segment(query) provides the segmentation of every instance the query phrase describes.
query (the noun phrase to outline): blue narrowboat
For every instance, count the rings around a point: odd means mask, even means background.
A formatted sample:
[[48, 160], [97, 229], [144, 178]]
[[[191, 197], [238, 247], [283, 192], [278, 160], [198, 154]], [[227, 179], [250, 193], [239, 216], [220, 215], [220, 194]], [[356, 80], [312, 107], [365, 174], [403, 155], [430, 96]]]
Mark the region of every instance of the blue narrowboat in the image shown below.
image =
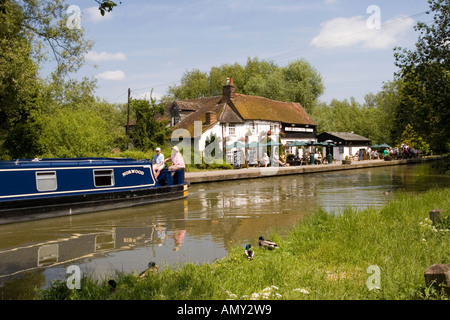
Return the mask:
[[77, 158], [75, 159], [25, 159], [9, 161], [0, 161], [0, 224], [62, 216], [127, 207], [183, 198], [187, 196], [187, 183], [184, 176], [184, 170], [170, 171], [165, 168], [155, 180], [151, 161], [120, 158]]

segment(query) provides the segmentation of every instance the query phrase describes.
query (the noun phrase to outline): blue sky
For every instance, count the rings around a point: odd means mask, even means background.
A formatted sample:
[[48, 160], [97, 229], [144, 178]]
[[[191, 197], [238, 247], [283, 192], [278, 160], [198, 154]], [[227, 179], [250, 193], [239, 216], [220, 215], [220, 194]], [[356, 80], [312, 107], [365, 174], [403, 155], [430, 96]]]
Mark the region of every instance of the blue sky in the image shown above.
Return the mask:
[[[413, 27], [417, 21], [431, 21], [430, 17], [424, 13], [428, 8], [427, 0], [318, 0], [314, 1], [292, 0], [225, 0], [124, 0], [112, 12], [102, 17], [94, 0], [68, 0], [68, 4], [80, 6], [81, 12], [81, 25], [85, 30], [86, 38], [96, 41], [91, 51], [86, 56], [86, 64], [74, 77], [88, 76], [97, 78], [99, 87], [96, 93], [99, 97], [111, 102], [122, 103], [127, 101], [127, 89], [131, 88], [133, 97], [147, 97], [152, 88], [154, 97], [158, 98], [167, 93], [168, 86], [178, 84], [184, 72], [196, 69], [207, 72], [213, 66], [237, 62], [244, 65], [249, 57], [272, 60], [281, 67], [296, 59], [305, 59], [322, 75], [326, 92], [318, 99], [327, 102], [334, 98], [341, 100], [353, 97], [359, 102], [363, 102], [365, 94], [379, 92], [384, 82], [392, 80], [395, 70], [393, 52], [395, 46], [412, 48], [418, 36]], [[372, 5], [378, 6], [379, 11], [367, 10]]]

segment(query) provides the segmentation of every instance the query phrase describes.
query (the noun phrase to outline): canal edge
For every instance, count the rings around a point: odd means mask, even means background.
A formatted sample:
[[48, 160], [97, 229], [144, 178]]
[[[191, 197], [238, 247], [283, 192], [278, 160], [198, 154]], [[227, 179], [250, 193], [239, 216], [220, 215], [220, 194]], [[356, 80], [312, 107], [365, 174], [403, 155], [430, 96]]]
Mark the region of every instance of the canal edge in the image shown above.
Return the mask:
[[309, 165], [282, 167], [270, 167], [248, 168], [235, 169], [194, 172], [186, 172], [185, 179], [191, 184], [239, 180], [264, 178], [282, 176], [304, 174], [328, 172], [350, 170], [389, 166], [415, 164], [443, 159], [441, 156], [431, 156], [431, 157], [416, 159], [404, 159], [387, 161], [373, 160], [357, 161], [350, 164], [343, 164], [339, 163], [333, 164]]

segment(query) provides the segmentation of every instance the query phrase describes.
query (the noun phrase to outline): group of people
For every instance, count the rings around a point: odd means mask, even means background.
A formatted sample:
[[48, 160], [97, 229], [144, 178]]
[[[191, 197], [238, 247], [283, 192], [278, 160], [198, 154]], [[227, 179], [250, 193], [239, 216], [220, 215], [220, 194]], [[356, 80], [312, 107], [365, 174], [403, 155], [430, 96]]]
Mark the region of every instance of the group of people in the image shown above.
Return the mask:
[[409, 146], [405, 144], [401, 144], [400, 148], [398, 147], [391, 148], [387, 148], [384, 150], [384, 154], [385, 158], [388, 154], [390, 157], [397, 158], [413, 158], [422, 154], [422, 152], [420, 149], [416, 149]]
[[286, 161], [283, 162], [282, 160], [286, 160], [284, 158], [284, 155], [280, 156], [284, 159], [281, 159], [280, 158], [276, 152], [275, 152], [271, 160], [267, 154], [268, 153], [264, 153], [263, 160], [264, 166], [266, 167], [270, 165], [271, 161], [272, 161], [273, 164], [278, 164], [278, 166], [284, 166], [286, 165]]
[[[366, 151], [370, 159], [380, 159], [382, 154], [383, 159], [388, 156], [394, 159], [405, 158], [413, 158], [422, 154], [422, 150], [413, 148], [405, 144], [401, 144], [401, 147], [393, 147], [386, 148], [382, 151], [378, 152], [377, 150], [373, 150], [369, 147]], [[360, 155], [358, 150], [354, 157], [358, 159]]]
[[300, 157], [299, 152], [296, 153], [292, 160], [294, 164], [309, 164], [311, 160], [311, 156], [315, 157], [314, 158], [314, 163], [317, 164], [322, 164], [324, 160], [322, 153], [317, 150], [316, 151], [312, 153], [308, 152], [303, 153], [303, 157]]
[[171, 157], [165, 159], [159, 147], [155, 150], [156, 153], [152, 160], [154, 177], [157, 179], [162, 170], [165, 166], [165, 162], [171, 161], [172, 165], [169, 167], [169, 171], [172, 171], [185, 168], [185, 163], [182, 155], [177, 146], [173, 146]]

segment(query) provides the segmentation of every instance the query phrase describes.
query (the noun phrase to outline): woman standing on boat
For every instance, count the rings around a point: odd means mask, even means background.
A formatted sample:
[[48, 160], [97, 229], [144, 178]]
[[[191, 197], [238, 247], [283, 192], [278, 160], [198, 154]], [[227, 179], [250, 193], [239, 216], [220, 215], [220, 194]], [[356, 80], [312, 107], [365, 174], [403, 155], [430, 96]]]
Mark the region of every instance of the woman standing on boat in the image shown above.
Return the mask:
[[170, 171], [178, 170], [180, 169], [184, 169], [185, 167], [185, 165], [184, 160], [182, 155], [179, 151], [177, 146], [174, 146], [172, 149], [172, 156], [164, 160], [164, 162], [170, 161], [173, 163], [172, 164], [169, 168]]

